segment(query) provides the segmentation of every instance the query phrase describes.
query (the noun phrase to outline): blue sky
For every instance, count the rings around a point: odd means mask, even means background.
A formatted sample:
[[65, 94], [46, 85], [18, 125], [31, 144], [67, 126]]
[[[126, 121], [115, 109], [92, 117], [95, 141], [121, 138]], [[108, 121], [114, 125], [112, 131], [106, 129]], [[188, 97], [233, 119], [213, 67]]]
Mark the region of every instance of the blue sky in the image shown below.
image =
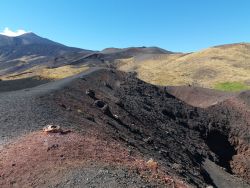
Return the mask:
[[107, 47], [151, 46], [158, 46], [173, 51], [189, 52], [220, 44], [240, 42], [250, 42], [250, 0], [153, 0], [0, 0], [0, 31], [7, 27], [13, 30], [23, 29], [27, 31], [31, 31], [39, 35], [67, 45], [72, 46], [95, 50], [100, 50]]

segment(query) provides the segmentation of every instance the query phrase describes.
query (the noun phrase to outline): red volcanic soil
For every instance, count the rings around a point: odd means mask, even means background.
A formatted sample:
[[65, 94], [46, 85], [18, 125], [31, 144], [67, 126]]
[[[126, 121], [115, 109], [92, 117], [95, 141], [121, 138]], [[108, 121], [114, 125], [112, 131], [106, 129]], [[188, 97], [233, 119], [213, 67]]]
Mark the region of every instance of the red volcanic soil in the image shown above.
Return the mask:
[[83, 134], [71, 132], [66, 134], [56, 133], [34, 132], [19, 139], [14, 142], [7, 145], [0, 152], [0, 187], [29, 187], [54, 186], [59, 185], [65, 179], [70, 179], [70, 172], [74, 169], [86, 167], [91, 168], [99, 168], [103, 166], [124, 169], [128, 169], [128, 176], [136, 176], [141, 182], [147, 185], [147, 181], [152, 182], [152, 186], [163, 187], [167, 186], [186, 187], [184, 184], [174, 180], [170, 176], [163, 172], [160, 168], [154, 169], [148, 165], [144, 159], [139, 155], [134, 153], [132, 154], [130, 150], [116, 141], [105, 137], [95, 131], [94, 131], [83, 135]]

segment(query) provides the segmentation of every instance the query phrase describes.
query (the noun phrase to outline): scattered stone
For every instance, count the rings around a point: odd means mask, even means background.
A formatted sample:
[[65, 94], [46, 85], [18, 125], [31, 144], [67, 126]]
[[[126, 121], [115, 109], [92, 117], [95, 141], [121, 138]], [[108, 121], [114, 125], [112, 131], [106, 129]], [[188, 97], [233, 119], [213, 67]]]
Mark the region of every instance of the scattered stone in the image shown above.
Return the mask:
[[115, 104], [116, 104], [122, 108], [124, 107], [124, 105], [120, 99], [116, 99], [118, 100], [115, 100]]
[[153, 142], [153, 138], [151, 137], [149, 137], [142, 140], [147, 143], [152, 143]]
[[96, 100], [95, 102], [94, 100], [94, 105], [99, 108], [103, 108], [106, 104], [106, 103], [100, 100]]
[[92, 98], [95, 98], [95, 92], [93, 90], [89, 89], [86, 90], [86, 95], [87, 95]]
[[66, 110], [68, 111], [72, 111], [71, 107], [67, 107]]
[[115, 119], [119, 119], [119, 116], [115, 114], [113, 115]]
[[60, 106], [68, 111], [72, 111], [72, 109], [71, 108], [66, 106], [65, 104], [61, 103]]
[[56, 149], [60, 146], [58, 144], [54, 144], [46, 149], [48, 150], [46, 151], [49, 151], [53, 149]]
[[159, 154], [168, 155], [169, 152], [167, 150], [161, 149], [159, 150]]
[[61, 128], [59, 127], [61, 126], [55, 125], [48, 125], [44, 127], [43, 130], [44, 132], [49, 133], [62, 133], [63, 132]]
[[157, 172], [158, 167], [158, 163], [151, 158], [147, 161], [147, 163], [146, 164], [149, 169], [155, 172]]
[[95, 106], [101, 109], [104, 114], [111, 115], [111, 112], [110, 112], [108, 104], [107, 104], [104, 102], [100, 100], [96, 100], [94, 103]]
[[88, 116], [85, 118], [90, 121], [95, 122], [95, 121], [94, 117]]
[[174, 183], [174, 181], [171, 177], [167, 176], [165, 176], [164, 179], [165, 182], [173, 184], [173, 186], [174, 187], [176, 186], [172, 183]]
[[182, 165], [180, 164], [174, 163], [172, 166], [172, 168], [176, 170], [177, 172], [181, 173], [182, 171]]
[[61, 103], [63, 104], [60, 104], [60, 106], [66, 109], [67, 108], [65, 104]]
[[133, 153], [133, 151], [130, 147], [128, 150], [128, 154], [130, 157]]
[[113, 90], [112, 86], [108, 83], [106, 82], [104, 82], [104, 86], [105, 86], [110, 89]]
[[209, 185], [205, 188], [215, 188], [211, 185]]

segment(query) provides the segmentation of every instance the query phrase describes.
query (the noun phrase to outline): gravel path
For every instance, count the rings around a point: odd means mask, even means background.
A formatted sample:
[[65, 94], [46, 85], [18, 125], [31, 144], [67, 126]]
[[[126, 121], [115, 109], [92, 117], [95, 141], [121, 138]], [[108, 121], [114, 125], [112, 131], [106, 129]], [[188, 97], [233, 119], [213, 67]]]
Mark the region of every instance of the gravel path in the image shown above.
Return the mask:
[[45, 187], [50, 187], [50, 188], [54, 187], [61, 188], [59, 187], [70, 188], [74, 187], [77, 188], [87, 187], [96, 188], [111, 188], [115, 187], [120, 188], [148, 188], [157, 187], [157, 185], [153, 185], [138, 177], [138, 175], [130, 172], [126, 169], [119, 168], [107, 167], [91, 166], [93, 167], [88, 167], [72, 170], [71, 169], [67, 175], [68, 176], [63, 177], [61, 182], [55, 184], [55, 182], [48, 182], [48, 185], [44, 186]]
[[227, 188], [231, 187], [236, 188], [250, 188], [250, 185], [244, 182], [235, 176], [234, 176], [230, 174], [225, 171], [220, 167], [213, 162], [208, 159], [206, 159], [203, 164], [204, 167], [207, 172], [214, 183], [218, 188]]
[[12, 138], [35, 130], [40, 129], [49, 123], [56, 123], [63, 122], [68, 125], [69, 123], [61, 113], [60, 109], [54, 107], [53, 104], [49, 104], [49, 100], [47, 104], [43, 103], [40, 99], [44, 96], [52, 94], [54, 90], [55, 91], [65, 87], [75, 79], [89, 74], [100, 69], [101, 68], [93, 67], [87, 71], [72, 77], [66, 78], [61, 80], [55, 81], [32, 88], [17, 91], [5, 92], [0, 93], [0, 146], [7, 141]]

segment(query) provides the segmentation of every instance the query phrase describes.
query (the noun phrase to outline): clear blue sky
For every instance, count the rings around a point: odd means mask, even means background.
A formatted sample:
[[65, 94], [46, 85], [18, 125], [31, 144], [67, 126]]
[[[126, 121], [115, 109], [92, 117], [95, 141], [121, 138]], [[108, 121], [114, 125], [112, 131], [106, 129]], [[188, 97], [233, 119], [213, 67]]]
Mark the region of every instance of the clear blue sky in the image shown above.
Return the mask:
[[89, 49], [98, 50], [108, 47], [150, 46], [157, 46], [174, 51], [194, 51], [211, 46], [219, 44], [250, 41], [250, 0], [0, 0], [0, 31], [7, 27], [13, 30], [22, 29], [34, 32], [39, 35], [67, 45]]

